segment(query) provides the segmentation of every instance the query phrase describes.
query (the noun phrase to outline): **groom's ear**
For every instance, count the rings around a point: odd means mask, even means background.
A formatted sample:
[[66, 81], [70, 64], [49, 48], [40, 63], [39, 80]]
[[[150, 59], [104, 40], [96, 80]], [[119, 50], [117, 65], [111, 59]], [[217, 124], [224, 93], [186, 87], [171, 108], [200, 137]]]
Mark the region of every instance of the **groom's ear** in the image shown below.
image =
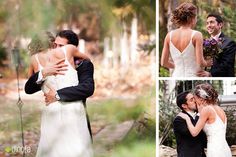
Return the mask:
[[223, 22], [219, 23], [220, 28], [222, 29], [223, 27], [223, 23], [221, 23]]
[[187, 108], [187, 104], [182, 104], [182, 109], [186, 109]]

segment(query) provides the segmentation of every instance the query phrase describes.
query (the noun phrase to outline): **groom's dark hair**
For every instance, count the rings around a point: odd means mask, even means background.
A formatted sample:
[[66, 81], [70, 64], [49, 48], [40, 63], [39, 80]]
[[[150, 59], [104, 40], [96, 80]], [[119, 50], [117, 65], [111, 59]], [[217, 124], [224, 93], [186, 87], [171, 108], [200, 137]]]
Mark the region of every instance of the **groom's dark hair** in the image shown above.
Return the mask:
[[67, 45], [68, 44], [71, 44], [77, 47], [79, 43], [77, 34], [75, 33], [71, 30], [63, 30], [59, 32], [58, 32], [56, 36], [57, 38], [58, 36], [62, 38], [66, 38], [68, 41]]
[[186, 98], [187, 96], [190, 92], [191, 91], [187, 91], [183, 92], [177, 95], [177, 97], [176, 102], [178, 107], [182, 110], [183, 110], [182, 105], [182, 104], [186, 104], [187, 100]]
[[223, 23], [223, 19], [219, 14], [211, 13], [212, 14], [208, 14], [207, 18], [211, 17], [215, 17], [217, 22], [219, 23]]

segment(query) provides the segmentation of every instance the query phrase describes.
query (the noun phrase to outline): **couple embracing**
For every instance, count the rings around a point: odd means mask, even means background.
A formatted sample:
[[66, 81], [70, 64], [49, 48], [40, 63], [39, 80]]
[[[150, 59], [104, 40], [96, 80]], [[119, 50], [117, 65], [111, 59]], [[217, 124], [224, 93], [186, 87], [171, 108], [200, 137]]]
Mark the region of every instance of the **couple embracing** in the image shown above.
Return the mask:
[[[226, 138], [226, 134], [227, 118], [225, 113], [222, 108], [217, 105], [218, 101], [218, 94], [216, 90], [209, 84], [205, 83], [206, 84], [200, 84], [196, 86], [192, 93], [187, 91], [179, 94], [176, 101], [178, 106], [182, 111], [178, 114], [174, 120], [173, 125], [177, 143], [177, 149], [178, 157], [232, 157], [231, 151], [227, 143]], [[208, 148], [207, 149], [205, 154], [204, 148]], [[198, 114], [195, 112], [198, 111]]]
[[[78, 37], [72, 30], [63, 30], [58, 33], [55, 38], [50, 34], [41, 33], [34, 37], [28, 46], [28, 48], [32, 55], [28, 73], [29, 78], [25, 85], [25, 92], [28, 94], [32, 94], [38, 91], [42, 90], [44, 94], [46, 104], [43, 109], [41, 121], [40, 140], [38, 146], [36, 157], [93, 157], [92, 141], [92, 137], [90, 125], [86, 110], [86, 98], [92, 95], [94, 91], [94, 83], [93, 76], [94, 68], [92, 63], [86, 55], [78, 51], [77, 47], [78, 45]], [[80, 61], [78, 65], [76, 64], [79, 57]]]
[[[203, 37], [201, 32], [194, 30], [197, 22], [197, 7], [191, 3], [183, 3], [175, 9], [172, 14], [172, 21], [178, 28], [169, 32], [166, 36], [163, 47], [161, 61], [161, 65], [169, 69], [174, 69], [171, 77], [234, 77], [234, 68], [236, 47], [236, 43], [231, 39], [225, 35], [221, 32], [223, 25], [223, 20], [221, 16], [217, 14], [208, 14], [206, 22], [206, 28], [211, 38], [217, 42], [222, 41], [222, 47], [221, 45], [222, 52], [216, 56], [210, 59], [205, 59], [203, 53]], [[210, 67], [210, 71], [205, 71], [203, 67]], [[171, 60], [168, 59], [171, 58]]]

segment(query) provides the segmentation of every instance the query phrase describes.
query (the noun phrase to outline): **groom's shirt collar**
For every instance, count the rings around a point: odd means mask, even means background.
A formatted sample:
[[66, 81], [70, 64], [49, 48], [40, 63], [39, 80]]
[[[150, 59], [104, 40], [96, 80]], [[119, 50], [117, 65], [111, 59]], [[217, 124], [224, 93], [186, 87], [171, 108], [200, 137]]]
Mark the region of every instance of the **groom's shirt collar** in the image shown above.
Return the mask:
[[191, 117], [193, 117], [194, 120], [197, 115], [197, 113], [196, 112], [186, 111]]
[[221, 32], [219, 33], [215, 36], [211, 36], [211, 38], [215, 39], [217, 42], [221, 34]]

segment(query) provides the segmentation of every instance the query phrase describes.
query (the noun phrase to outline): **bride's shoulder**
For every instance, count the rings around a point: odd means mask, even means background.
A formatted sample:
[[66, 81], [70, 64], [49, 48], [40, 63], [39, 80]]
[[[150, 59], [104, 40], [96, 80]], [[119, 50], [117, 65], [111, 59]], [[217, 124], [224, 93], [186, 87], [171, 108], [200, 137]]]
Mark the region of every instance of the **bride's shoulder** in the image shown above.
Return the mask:
[[202, 37], [202, 33], [201, 32], [197, 30], [193, 30], [195, 36], [196, 35], [201, 35]]
[[193, 34], [194, 32], [193, 37], [193, 38], [198, 39], [203, 39], [203, 36], [201, 32], [196, 30], [193, 30]]
[[31, 56], [30, 57], [30, 64], [34, 65], [36, 62], [36, 54], [35, 54]]
[[170, 35], [171, 31], [167, 33], [165, 37], [165, 40], [164, 41], [168, 43], [169, 43], [170, 39]]
[[31, 62], [35, 62], [39, 59], [41, 55], [40, 52], [38, 53], [36, 53], [30, 56], [30, 60]]
[[211, 107], [212, 106], [207, 105], [203, 107], [202, 108], [202, 109], [200, 113], [200, 115], [207, 114], [211, 113], [213, 111]]
[[225, 113], [223, 109], [219, 106], [218, 105], [214, 105], [215, 109], [222, 113]]

